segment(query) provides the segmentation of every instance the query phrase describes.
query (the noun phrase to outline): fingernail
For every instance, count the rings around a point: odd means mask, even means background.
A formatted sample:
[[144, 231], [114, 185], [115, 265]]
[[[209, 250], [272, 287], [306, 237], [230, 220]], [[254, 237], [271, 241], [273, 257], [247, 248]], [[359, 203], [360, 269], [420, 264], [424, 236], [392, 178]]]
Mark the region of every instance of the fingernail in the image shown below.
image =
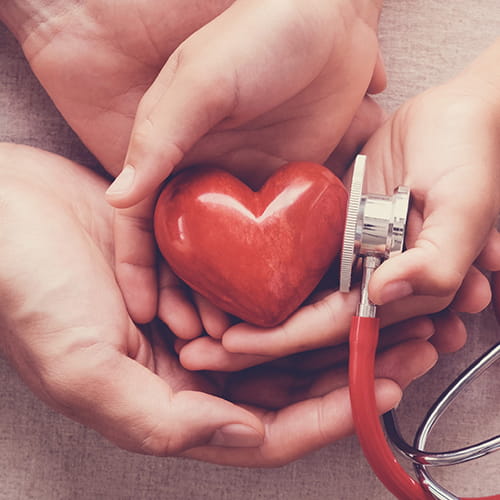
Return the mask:
[[384, 286], [381, 292], [381, 304], [385, 304], [408, 296], [412, 294], [413, 290], [412, 286], [409, 282], [405, 281], [395, 281]]
[[121, 172], [107, 190], [106, 193], [112, 195], [123, 194], [129, 191], [132, 187], [135, 177], [135, 168], [131, 165], [126, 165]]
[[216, 430], [213, 435], [210, 441], [209, 445], [228, 447], [256, 447], [262, 444], [263, 440], [263, 435], [253, 428], [243, 424], [228, 424]]

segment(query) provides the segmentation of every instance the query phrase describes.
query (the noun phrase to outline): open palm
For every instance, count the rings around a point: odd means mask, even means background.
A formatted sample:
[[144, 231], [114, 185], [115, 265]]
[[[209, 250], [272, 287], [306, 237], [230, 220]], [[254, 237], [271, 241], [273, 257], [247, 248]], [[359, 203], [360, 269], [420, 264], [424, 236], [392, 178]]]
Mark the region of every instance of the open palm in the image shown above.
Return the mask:
[[[95, 0], [87, 2], [52, 2], [22, 26], [6, 22], [21, 42], [31, 67], [67, 121], [110, 173], [117, 174], [122, 168], [139, 102], [179, 45], [233, 4], [233, 0], [209, 2], [170, 0], [160, 3], [150, 0], [128, 0], [119, 3]], [[269, 85], [256, 96], [257, 101], [269, 98], [275, 87], [285, 91], [283, 97], [263, 106], [261, 114], [227, 127], [224, 133], [215, 130], [191, 150], [185, 161], [218, 159], [224, 154], [232, 166], [264, 159], [281, 161], [299, 156], [318, 161], [324, 160], [347, 128], [372, 76], [377, 54], [376, 27], [379, 10], [367, 7], [375, 2], [358, 1], [360, 13], [346, 1], [332, 2], [336, 6], [325, 9], [322, 1], [309, 9], [317, 14], [308, 16], [300, 8], [292, 18], [289, 8], [281, 12], [288, 15], [276, 28], [282, 30], [265, 36], [264, 43], [276, 42], [272, 49], [277, 55], [268, 63], [254, 49], [262, 65], [271, 63], [274, 76], [265, 80]], [[297, 58], [289, 69], [279, 58], [291, 43]], [[199, 32], [188, 43], [213, 39], [217, 44], [217, 33]], [[329, 12], [329, 16], [313, 30], [307, 23], [318, 22], [318, 15]], [[242, 26], [226, 28], [242, 39]], [[260, 102], [251, 102], [241, 111], [248, 116], [248, 107], [260, 108]], [[249, 67], [239, 77], [251, 79], [254, 68]], [[320, 52], [323, 64], [319, 66], [314, 56], [315, 50]], [[202, 54], [208, 58], [217, 50], [216, 46]], [[304, 63], [307, 59], [317, 66], [310, 70]], [[268, 14], [276, 17], [280, 13], [277, 7]], [[255, 149], [255, 155], [249, 155], [249, 149]], [[225, 41], [226, 46], [238, 40]], [[284, 28], [290, 32], [285, 39]], [[244, 160], [237, 152], [244, 152]], [[211, 75], [203, 74], [209, 81]]]
[[[101, 178], [63, 158], [24, 146], [0, 145], [0, 195], [2, 202], [0, 265], [0, 349], [35, 393], [47, 403], [66, 415], [93, 428], [122, 447], [138, 452], [161, 455], [186, 455], [215, 462], [237, 465], [269, 466], [283, 464], [346, 435], [352, 431], [345, 365], [339, 364], [339, 356], [324, 357], [321, 366], [312, 358], [301, 366], [298, 359], [290, 360], [289, 366], [271, 365], [240, 373], [190, 372], [181, 366], [171, 344], [172, 336], [165, 327], [156, 321], [140, 329], [130, 319], [112, 271], [113, 245], [109, 230], [112, 211], [102, 198], [106, 184]], [[435, 362], [435, 352], [429, 344], [410, 335], [408, 343], [397, 344], [379, 356], [377, 371], [379, 377], [378, 394], [381, 412], [393, 407], [400, 396], [400, 389]]]
[[199, 334], [201, 326], [195, 309], [184, 298], [170, 272], [164, 266], [159, 281], [151, 221], [156, 188], [174, 167], [200, 162], [213, 162], [232, 170], [251, 184], [259, 184], [273, 170], [289, 160], [325, 161], [347, 130], [371, 82], [371, 90], [380, 90], [384, 84], [383, 68], [377, 61], [378, 47], [376, 33], [380, 4], [371, 0], [316, 0], [310, 3], [284, 1], [269, 3], [253, 0], [203, 2], [176, 0], [158, 3], [152, 0], [65, 2], [55, 0], [20, 24], [2, 16], [21, 43], [33, 70], [71, 126], [112, 176], [119, 173], [126, 159], [141, 171], [139, 187], [129, 205], [145, 197], [144, 201], [127, 210], [118, 210], [115, 220], [116, 274], [133, 320], [147, 323], [156, 313], [180, 336], [186, 338]]

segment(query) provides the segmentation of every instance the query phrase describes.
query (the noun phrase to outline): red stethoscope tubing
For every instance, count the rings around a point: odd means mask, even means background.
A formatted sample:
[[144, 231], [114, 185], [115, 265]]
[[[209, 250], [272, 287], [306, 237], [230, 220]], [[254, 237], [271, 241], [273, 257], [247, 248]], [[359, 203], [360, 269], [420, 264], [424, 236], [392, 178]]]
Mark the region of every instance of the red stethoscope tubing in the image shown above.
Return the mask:
[[[421, 484], [409, 475], [397, 461], [386, 439], [380, 420], [375, 398], [374, 373], [376, 351], [379, 334], [379, 318], [359, 317], [355, 315], [352, 319], [350, 334], [349, 385], [352, 411], [355, 430], [364, 454], [372, 469], [379, 479], [392, 494], [400, 500], [431, 500], [435, 498], [423, 488]], [[475, 497], [475, 500], [499, 500], [500, 495], [484, 497]], [[461, 500], [474, 500], [469, 497]]]

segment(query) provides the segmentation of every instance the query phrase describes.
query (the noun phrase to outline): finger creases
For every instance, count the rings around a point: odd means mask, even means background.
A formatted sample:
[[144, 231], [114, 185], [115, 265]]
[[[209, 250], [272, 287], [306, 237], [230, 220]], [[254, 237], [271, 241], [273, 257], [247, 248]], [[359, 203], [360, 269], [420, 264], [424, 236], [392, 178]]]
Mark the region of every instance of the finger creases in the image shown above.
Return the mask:
[[[128, 182], [121, 183], [116, 180], [107, 193], [108, 200], [116, 207], [125, 207], [134, 205], [151, 193], [165, 180], [182, 160], [187, 152], [213, 127], [230, 114], [234, 106], [234, 91], [231, 78], [214, 67], [209, 66], [201, 59], [198, 64], [187, 57], [181, 58], [176, 53], [171, 57], [182, 62], [177, 64], [173, 73], [168, 63], [140, 102], [131, 135], [123, 173], [127, 171], [134, 173], [127, 176]], [[204, 74], [204, 78], [199, 78], [199, 74]]]
[[145, 323], [151, 321], [156, 313], [158, 296], [157, 290], [156, 247], [153, 232], [152, 218], [153, 214], [154, 198], [149, 198], [131, 209], [115, 210], [114, 222], [115, 252], [115, 266], [117, 280], [121, 288], [126, 305], [131, 316], [137, 323]]
[[[256, 415], [262, 418], [266, 431], [263, 444], [257, 448], [216, 449], [212, 447], [201, 447], [190, 450], [186, 455], [220, 464], [229, 464], [248, 467], [275, 467], [287, 464], [305, 455], [352, 434], [353, 426], [348, 387], [343, 387], [325, 395], [298, 402], [277, 411], [264, 411], [257, 408], [252, 408]], [[401, 398], [401, 392], [397, 384], [390, 380], [384, 379], [375, 382], [377, 406], [380, 413], [384, 413], [395, 406]]]
[[328, 345], [333, 345], [346, 341], [352, 314], [354, 313], [358, 298], [358, 293], [354, 290], [348, 294], [334, 292], [319, 301], [304, 306], [283, 323], [273, 328], [262, 328], [247, 324], [241, 323], [229, 328], [223, 335], [222, 340], [224, 348], [230, 352], [279, 357]]
[[168, 383], [144, 366], [110, 347], [94, 351], [82, 350], [60, 365], [45, 383], [53, 405], [70, 417], [94, 429], [119, 446], [130, 451], [159, 456], [177, 455], [190, 448], [215, 441], [219, 447], [239, 445], [246, 446], [261, 442], [264, 432], [261, 421], [250, 412], [227, 401], [202, 392], [190, 391], [173, 392]]

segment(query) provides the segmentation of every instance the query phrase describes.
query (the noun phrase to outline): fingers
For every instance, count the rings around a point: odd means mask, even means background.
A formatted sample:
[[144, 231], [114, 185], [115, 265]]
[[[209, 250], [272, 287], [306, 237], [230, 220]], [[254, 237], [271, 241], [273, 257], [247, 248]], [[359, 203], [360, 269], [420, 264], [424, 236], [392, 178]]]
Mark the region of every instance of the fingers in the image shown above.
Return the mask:
[[168, 266], [166, 262], [162, 260], [160, 264], [159, 296], [158, 307], [158, 316], [170, 329], [175, 335], [181, 339], [192, 339], [201, 335], [203, 328], [200, 318], [196, 309], [190, 298], [188, 289], [175, 275]]
[[[314, 303], [301, 308], [282, 324], [272, 328], [265, 329], [242, 323], [230, 327], [224, 334], [222, 338], [223, 347], [228, 351], [235, 353], [254, 354], [277, 358], [300, 352], [338, 344], [346, 341], [350, 327], [352, 317], [359, 301], [359, 289], [354, 289], [348, 294], [334, 292]], [[380, 308], [380, 319], [383, 327], [416, 317], [442, 310], [450, 303], [452, 297], [446, 297], [440, 301], [432, 297], [409, 297], [386, 305]]]
[[487, 307], [491, 300], [491, 290], [489, 282], [486, 276], [481, 273], [476, 267], [471, 267], [465, 277], [450, 306], [454, 310], [459, 312], [478, 313]]
[[115, 242], [115, 264], [116, 278], [119, 284], [130, 315], [136, 323], [148, 323], [156, 315], [158, 298], [157, 291], [156, 246], [153, 231], [153, 223], [152, 219], [155, 197], [150, 197], [134, 207], [129, 209], [121, 209], [115, 210], [113, 227]]
[[462, 348], [465, 343], [467, 336], [465, 325], [458, 315], [452, 311], [447, 310], [433, 316], [433, 319], [437, 333], [433, 337], [429, 339], [430, 343], [434, 346], [439, 353], [450, 353], [455, 352]]
[[[292, 375], [285, 373], [281, 379], [274, 373], [263, 372], [255, 377], [246, 377], [230, 387], [231, 397], [237, 400], [241, 397], [264, 408], [280, 408], [273, 410], [263, 410], [250, 405], [250, 409], [261, 418], [266, 430], [265, 441], [259, 448], [237, 449], [223, 449], [218, 452], [212, 448], [203, 447], [188, 451], [189, 456], [223, 464], [259, 467], [279, 466], [290, 462], [306, 454], [349, 435], [353, 432], [353, 425], [347, 383], [347, 374], [345, 369], [341, 371], [328, 371], [315, 378], [308, 378], [305, 385], [300, 375], [297, 379], [291, 379]], [[410, 382], [430, 369], [436, 361], [436, 352], [429, 343], [422, 341], [412, 341], [398, 346], [378, 356], [376, 366], [376, 399], [379, 412], [383, 413], [394, 407], [401, 399], [401, 387], [406, 387]]]
[[[196, 32], [178, 47], [140, 102], [136, 115], [123, 171], [107, 191], [107, 199], [114, 207], [125, 208], [137, 203], [159, 186], [199, 140], [216, 125], [234, 126], [254, 118], [278, 105], [302, 90], [325, 66], [329, 44], [325, 44], [325, 51], [308, 50], [307, 44], [315, 43], [313, 48], [319, 47], [318, 39], [301, 25], [303, 12], [286, 2], [279, 2], [270, 7], [253, 1], [235, 2], [219, 16]], [[298, 26], [293, 44], [287, 43], [294, 25]], [[274, 66], [273, 72], [262, 71], [264, 59], [266, 67]], [[296, 66], [303, 63], [303, 70], [297, 75]], [[313, 19], [316, 11], [306, 11]]]
[[151, 87], [141, 100], [137, 112], [123, 170], [106, 192], [107, 199], [114, 207], [129, 207], [137, 203], [158, 188], [197, 140], [201, 137], [231, 111], [235, 98], [235, 89], [232, 83], [232, 73], [225, 74], [216, 68], [206, 66], [201, 58], [198, 60], [191, 51], [186, 54], [181, 46], [169, 60]]
[[[449, 295], [453, 296], [460, 286], [469, 268], [475, 259], [485, 236], [480, 229], [464, 227], [464, 219], [470, 218], [475, 219], [471, 214], [457, 213], [454, 209], [450, 211], [446, 210], [432, 219], [432, 223], [428, 218], [414, 247], [396, 256], [386, 260], [375, 272], [371, 280], [369, 288], [370, 299], [376, 304], [381, 305], [411, 295], [430, 295], [440, 297]], [[472, 238], [464, 243], [464, 234]], [[431, 229], [426, 230], [425, 225]]]
[[[116, 276], [131, 318], [138, 323], [144, 324], [150, 322], [157, 314], [179, 338], [190, 339], [201, 335], [202, 327], [196, 308], [192, 303], [185, 287], [172, 272], [164, 261], [157, 262], [157, 252], [153, 227], [153, 214], [156, 197], [149, 197], [133, 207], [126, 209], [116, 209], [114, 217], [115, 259]], [[216, 323], [214, 328], [220, 324]]]
[[485, 245], [477, 261], [479, 266], [486, 270], [491, 271], [500, 271], [500, 234], [495, 227], [490, 233], [487, 240]]
[[248, 354], [232, 353], [227, 351], [219, 340], [208, 337], [201, 337], [181, 346], [179, 350], [179, 360], [183, 367], [189, 370], [239, 371], [252, 366], [259, 365], [274, 359], [273, 357], [254, 354]]
[[342, 177], [347, 169], [352, 163], [356, 155], [362, 148], [372, 134], [379, 128], [386, 117], [385, 113], [378, 103], [369, 97], [365, 97], [357, 111], [348, 129], [335, 149], [324, 164], [333, 171], [337, 176]]
[[339, 292], [332, 293], [317, 302], [304, 306], [283, 323], [273, 328], [265, 329], [242, 323], [236, 325], [228, 329], [222, 337], [222, 342], [225, 349], [231, 352], [262, 355], [266, 356], [279, 357], [324, 346], [338, 343], [345, 340], [358, 299], [359, 291], [354, 290], [348, 294], [343, 294]]
[[233, 404], [205, 393], [183, 390], [174, 393], [168, 384], [149, 369], [107, 345], [92, 345], [59, 359], [49, 367], [44, 375], [43, 384], [50, 403], [64, 413], [96, 430], [119, 446], [131, 451], [161, 456], [176, 455], [192, 447], [207, 444], [219, 447], [230, 446], [244, 447], [261, 445], [264, 431], [260, 421], [251, 413]]
[[[202, 447], [188, 451], [187, 456], [220, 464], [227, 464], [250, 467], [277, 467], [288, 463], [351, 434], [353, 429], [348, 389], [344, 387], [323, 396], [310, 399], [286, 407], [278, 411], [267, 411], [252, 407], [249, 408], [261, 419], [266, 431], [264, 444], [257, 448], [248, 448], [218, 449], [211, 447]], [[379, 379], [376, 383], [376, 395], [378, 408], [380, 413], [387, 411], [396, 405], [401, 396], [400, 388], [393, 381]]]
[[[314, 303], [304, 306], [282, 324], [272, 328], [261, 328], [248, 324], [240, 323], [230, 327], [226, 330], [221, 339], [203, 337], [182, 345], [179, 349], [181, 363], [189, 370], [213, 370], [232, 371], [239, 370], [278, 358], [316, 349], [344, 344], [347, 340], [351, 319], [359, 298], [359, 291], [354, 290], [347, 295], [336, 292], [330, 293]], [[452, 296], [440, 299], [418, 296], [405, 298], [388, 304], [380, 308], [381, 324], [388, 333], [381, 337], [383, 346], [386, 336], [390, 345], [399, 339], [420, 338], [426, 339], [434, 333], [434, 329], [423, 316], [441, 311], [452, 301]], [[457, 311], [472, 311], [481, 308], [487, 304], [489, 295], [489, 284], [479, 272], [469, 272], [464, 285], [469, 291], [462, 297], [458, 296], [454, 305]], [[454, 344], [461, 344], [461, 336], [457, 336], [457, 342], [445, 340], [450, 346], [447, 351], [455, 350]], [[333, 364], [338, 357], [327, 350], [327, 355]], [[318, 362], [315, 354], [313, 364]]]
[[197, 293], [193, 293], [194, 300], [196, 304], [205, 332], [213, 338], [221, 338], [223, 333], [229, 328], [231, 321], [228, 315], [223, 311], [212, 304], [208, 299]]
[[[329, 347], [316, 350], [293, 354], [285, 358], [276, 359], [271, 356], [228, 352], [220, 341], [207, 337], [201, 337], [190, 342], [177, 343], [180, 363], [189, 370], [239, 371], [254, 366], [273, 361], [272, 367], [283, 371], [291, 370], [295, 373], [303, 373], [305, 378], [307, 372], [316, 372], [346, 362], [348, 358], [348, 346], [345, 342], [333, 347]], [[418, 317], [382, 329], [380, 339], [380, 348], [385, 349], [396, 344], [413, 339], [421, 339], [425, 340], [435, 334], [435, 328], [432, 320], [426, 317]], [[344, 336], [347, 337], [347, 328]]]
[[[479, 255], [487, 240], [498, 212], [498, 198], [489, 185], [495, 177], [490, 171], [494, 162], [487, 158], [481, 166], [483, 173], [479, 174], [470, 171], [471, 165], [477, 163], [461, 158], [448, 158], [443, 152], [435, 154], [436, 172], [441, 168], [441, 175], [434, 184], [423, 188], [423, 192], [415, 189], [413, 211], [420, 211], [422, 215], [422, 224], [408, 250], [387, 260], [376, 270], [370, 283], [369, 295], [372, 301], [379, 305], [410, 295], [428, 295], [438, 297], [449, 295], [453, 296], [462, 283], [468, 270]], [[418, 168], [422, 165], [412, 165], [415, 173], [407, 175], [417, 177], [416, 184], [423, 181], [418, 179]], [[409, 218], [408, 232], [417, 232], [409, 226], [415, 218]]]

